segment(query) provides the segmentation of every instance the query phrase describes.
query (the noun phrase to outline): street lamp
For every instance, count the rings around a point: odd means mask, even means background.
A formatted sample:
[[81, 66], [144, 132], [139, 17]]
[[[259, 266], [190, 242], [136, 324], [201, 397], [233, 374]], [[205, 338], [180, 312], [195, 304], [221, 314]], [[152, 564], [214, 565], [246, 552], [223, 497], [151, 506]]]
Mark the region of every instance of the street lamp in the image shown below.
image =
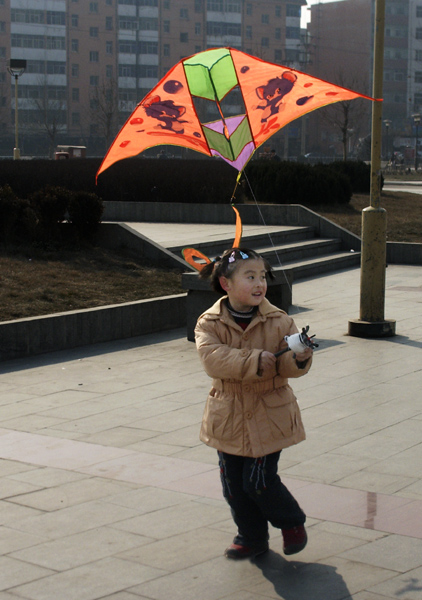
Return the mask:
[[416, 127], [415, 148], [415, 161], [414, 166], [416, 172], [418, 169], [418, 129], [421, 119], [421, 115], [418, 113], [412, 115]]
[[25, 72], [26, 66], [27, 61], [23, 59], [9, 59], [7, 69], [11, 76], [15, 78], [15, 146], [13, 156], [14, 160], [20, 159], [20, 154], [18, 140], [18, 78]]
[[391, 120], [385, 118], [384, 123], [386, 130], [386, 159], [388, 162], [390, 154], [389, 153], [389, 137], [388, 139], [389, 132], [389, 128], [391, 124]]

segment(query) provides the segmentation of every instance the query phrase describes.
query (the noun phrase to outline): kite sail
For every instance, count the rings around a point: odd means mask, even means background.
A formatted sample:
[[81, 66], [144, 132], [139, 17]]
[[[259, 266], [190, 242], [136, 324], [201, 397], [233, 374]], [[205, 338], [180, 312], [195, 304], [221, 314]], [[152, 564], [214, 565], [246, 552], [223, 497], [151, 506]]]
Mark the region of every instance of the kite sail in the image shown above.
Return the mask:
[[[151, 147], [159, 145], [175, 145], [185, 147], [210, 156], [219, 156], [238, 170], [242, 170], [256, 149], [281, 128], [300, 116], [331, 103], [359, 98], [374, 99], [284, 66], [270, 63], [231, 48], [217, 48], [198, 53], [177, 63], [138, 105], [118, 134], [108, 151], [98, 171], [97, 176], [117, 161], [134, 156]], [[214, 103], [220, 117], [210, 122], [201, 122], [196, 105], [201, 99]], [[231, 93], [237, 93], [239, 100], [238, 106], [243, 103], [240, 114], [223, 115], [222, 102]]]

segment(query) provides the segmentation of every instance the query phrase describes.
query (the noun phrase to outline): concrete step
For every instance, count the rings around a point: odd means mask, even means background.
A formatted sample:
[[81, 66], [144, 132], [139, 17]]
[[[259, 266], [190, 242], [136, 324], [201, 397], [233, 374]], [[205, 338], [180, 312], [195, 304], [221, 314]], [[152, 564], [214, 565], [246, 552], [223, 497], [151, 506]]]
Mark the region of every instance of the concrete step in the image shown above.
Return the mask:
[[313, 239], [306, 239], [295, 243], [280, 245], [268, 246], [256, 249], [258, 253], [264, 257], [272, 266], [283, 265], [287, 262], [305, 260], [309, 257], [314, 257], [326, 255], [330, 253], [336, 253], [341, 251], [341, 239], [327, 239], [315, 238]]
[[311, 259], [287, 262], [280, 266], [273, 269], [279, 271], [291, 272], [293, 277], [293, 281], [300, 279], [317, 276], [321, 274], [359, 266], [360, 262], [360, 252], [352, 252], [338, 252], [316, 257]]
[[[275, 245], [279, 246], [293, 243], [297, 241], [315, 239], [315, 229], [311, 226], [298, 226], [287, 228], [283, 227], [280, 231], [251, 235], [243, 235], [241, 245], [249, 248], [254, 249]], [[207, 241], [191, 244], [194, 248], [199, 250], [208, 256], [213, 258], [232, 246], [234, 234], [225, 239], [217, 239], [214, 241]], [[186, 245], [178, 245], [166, 248], [171, 252], [179, 256], [181, 252], [186, 246]]]

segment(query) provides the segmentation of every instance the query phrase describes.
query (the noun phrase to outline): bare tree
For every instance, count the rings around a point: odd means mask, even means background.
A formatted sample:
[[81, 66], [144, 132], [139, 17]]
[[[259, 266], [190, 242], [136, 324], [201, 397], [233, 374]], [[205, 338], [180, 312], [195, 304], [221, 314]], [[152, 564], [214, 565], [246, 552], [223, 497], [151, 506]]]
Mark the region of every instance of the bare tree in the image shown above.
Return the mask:
[[117, 83], [112, 77], [102, 81], [100, 85], [96, 86], [93, 91], [90, 100], [90, 123], [96, 125], [100, 136], [104, 139], [106, 148], [108, 148], [117, 133], [118, 127], [118, 112], [119, 107]]
[[[332, 127], [340, 133], [340, 139], [342, 146], [343, 161], [348, 159], [350, 139], [357, 140], [367, 133], [370, 105], [368, 101], [358, 98], [358, 99], [343, 101], [330, 105], [321, 111], [321, 117], [324, 122]], [[363, 84], [362, 80], [339, 71], [335, 79], [335, 83], [340, 86], [353, 90], [366, 89], [368, 86]]]
[[61, 132], [65, 131], [67, 127], [66, 117], [67, 113], [66, 94], [66, 90], [64, 86], [55, 86], [47, 84], [46, 77], [39, 81], [38, 90], [38, 97], [32, 99], [32, 109], [34, 112], [34, 117], [30, 125], [31, 130], [44, 130], [47, 136], [49, 144], [49, 156], [52, 157], [55, 152], [57, 135]]

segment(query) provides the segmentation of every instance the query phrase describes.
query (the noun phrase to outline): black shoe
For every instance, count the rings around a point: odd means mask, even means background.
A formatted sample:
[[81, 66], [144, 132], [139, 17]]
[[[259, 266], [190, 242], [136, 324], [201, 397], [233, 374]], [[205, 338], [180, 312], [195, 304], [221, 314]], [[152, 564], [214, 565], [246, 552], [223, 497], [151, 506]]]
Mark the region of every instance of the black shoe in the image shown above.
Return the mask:
[[269, 547], [268, 542], [262, 542], [262, 543], [249, 546], [233, 543], [225, 550], [225, 557], [236, 560], [255, 557], [268, 551]]

